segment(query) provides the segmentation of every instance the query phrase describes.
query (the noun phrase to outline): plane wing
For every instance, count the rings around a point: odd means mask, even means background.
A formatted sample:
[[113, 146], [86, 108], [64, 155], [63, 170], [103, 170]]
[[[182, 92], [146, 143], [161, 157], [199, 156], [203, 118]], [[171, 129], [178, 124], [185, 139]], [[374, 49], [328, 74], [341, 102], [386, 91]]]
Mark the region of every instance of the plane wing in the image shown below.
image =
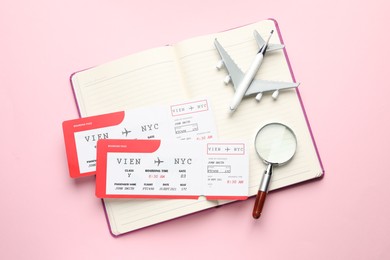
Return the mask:
[[247, 91], [246, 90], [245, 96], [248, 96], [254, 94], [261, 93], [269, 91], [285, 89], [291, 88], [295, 88], [299, 86], [299, 83], [289, 82], [272, 81], [260, 80], [254, 80], [251, 84]]
[[220, 44], [216, 38], [214, 42], [216, 48], [219, 53], [224, 64], [231, 78], [234, 87], [236, 90], [236, 88], [242, 80], [244, 76], [244, 74], [225, 50]]
[[[265, 42], [258, 32], [255, 29], [254, 31], [254, 38], [255, 38], [257, 43], [259, 47], [260, 50], [265, 43]], [[285, 48], [284, 47], [284, 45], [280, 44], [268, 44], [266, 51], [269, 52], [281, 49]]]

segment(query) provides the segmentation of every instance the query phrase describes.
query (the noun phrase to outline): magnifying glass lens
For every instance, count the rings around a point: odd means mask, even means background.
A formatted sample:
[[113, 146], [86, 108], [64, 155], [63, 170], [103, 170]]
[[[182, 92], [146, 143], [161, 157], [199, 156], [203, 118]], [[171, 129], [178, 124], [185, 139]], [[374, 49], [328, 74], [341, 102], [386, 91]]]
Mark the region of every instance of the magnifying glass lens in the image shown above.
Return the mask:
[[267, 125], [260, 129], [256, 137], [255, 142], [255, 147], [258, 154], [265, 162], [273, 164], [282, 164], [286, 162], [291, 159], [295, 152], [297, 144], [295, 136], [293, 132], [287, 126], [277, 123], [273, 123]]

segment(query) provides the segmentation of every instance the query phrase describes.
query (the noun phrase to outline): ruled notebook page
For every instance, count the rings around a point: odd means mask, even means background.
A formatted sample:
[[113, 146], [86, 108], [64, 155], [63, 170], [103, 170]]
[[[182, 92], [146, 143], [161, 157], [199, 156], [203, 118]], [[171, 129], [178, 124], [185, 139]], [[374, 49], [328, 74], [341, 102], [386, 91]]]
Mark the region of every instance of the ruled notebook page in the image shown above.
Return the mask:
[[72, 78], [72, 82], [74, 89], [80, 112], [83, 117], [119, 111], [146, 106], [164, 104], [177, 100], [187, 99], [186, 90], [183, 86], [177, 66], [178, 66], [173, 48], [170, 46], [166, 46], [138, 53], [74, 74]]

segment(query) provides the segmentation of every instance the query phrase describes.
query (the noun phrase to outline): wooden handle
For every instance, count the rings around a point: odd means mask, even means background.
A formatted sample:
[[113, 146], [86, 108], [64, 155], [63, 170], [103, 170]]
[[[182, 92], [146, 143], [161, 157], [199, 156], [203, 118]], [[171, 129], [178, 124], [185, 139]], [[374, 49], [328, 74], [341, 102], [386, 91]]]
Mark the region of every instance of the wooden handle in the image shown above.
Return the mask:
[[256, 197], [255, 204], [253, 209], [253, 213], [252, 214], [254, 219], [258, 219], [261, 215], [267, 193], [259, 190]]

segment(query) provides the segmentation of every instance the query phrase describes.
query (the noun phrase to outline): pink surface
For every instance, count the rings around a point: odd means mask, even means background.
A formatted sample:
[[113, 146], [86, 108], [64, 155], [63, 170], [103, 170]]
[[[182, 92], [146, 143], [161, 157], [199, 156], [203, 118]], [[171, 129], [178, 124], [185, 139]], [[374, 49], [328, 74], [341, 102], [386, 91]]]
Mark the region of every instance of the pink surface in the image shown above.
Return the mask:
[[[2, 183], [0, 191], [0, 259], [11, 259], [229, 259], [390, 259], [390, 176], [388, 172], [390, 105], [388, 71], [390, 58], [388, 30], [390, 5], [385, 1], [283, 1], [209, 1], [203, 5], [196, 1], [160, 1], [155, 3], [120, 1], [17, 1], [3, 0], [0, 6], [0, 109], [1, 113], [0, 150]], [[110, 235], [100, 201], [94, 194], [94, 177], [77, 180], [69, 179], [61, 126], [62, 121], [77, 117], [77, 111], [68, 79], [71, 73], [135, 52], [200, 35], [220, 31], [265, 19], [274, 17], [279, 23], [296, 79], [301, 82], [300, 90], [327, 174], [324, 179], [269, 194], [262, 219], [255, 222], [251, 216], [254, 199], [209, 210], [115, 238]]]

